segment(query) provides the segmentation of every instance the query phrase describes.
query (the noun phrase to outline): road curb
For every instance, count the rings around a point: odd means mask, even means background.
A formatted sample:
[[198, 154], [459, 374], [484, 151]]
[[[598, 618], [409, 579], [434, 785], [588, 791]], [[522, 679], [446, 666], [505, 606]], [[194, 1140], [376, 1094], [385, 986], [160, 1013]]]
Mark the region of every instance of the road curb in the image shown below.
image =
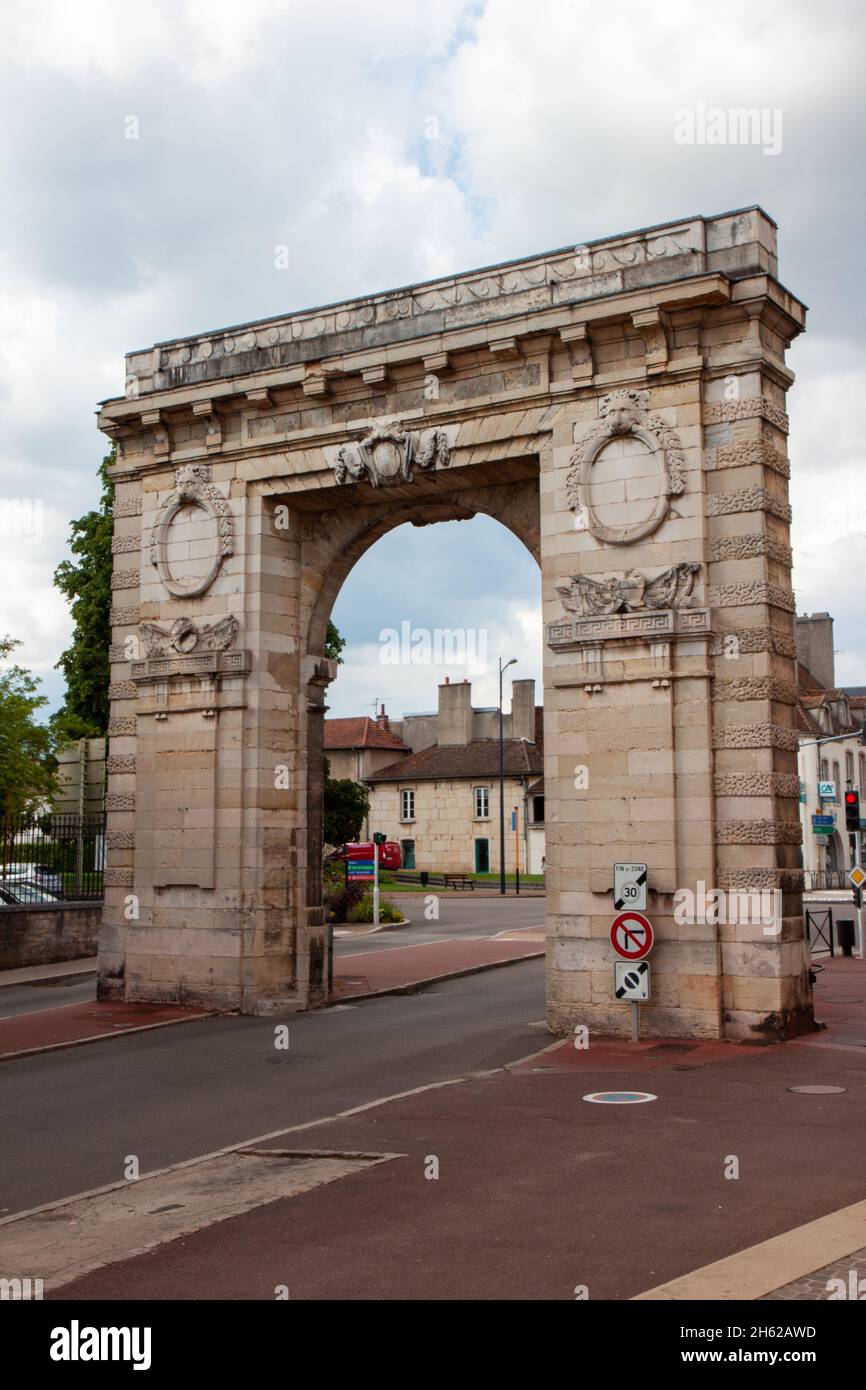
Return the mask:
[[323, 1007], [332, 1007], [342, 1003], [394, 995], [406, 995], [416, 993], [430, 985], [483, 972], [488, 970], [536, 959], [542, 959], [545, 953], [543, 949], [519, 956], [515, 956], [495, 961], [481, 963], [411, 982], [370, 991], [360, 994], [348, 994], [330, 998]]
[[127, 1036], [182, 1024], [201, 1022], [214, 1017], [230, 1016], [230, 1011], [213, 1010], [207, 1013], [197, 1014], [193, 1017], [163, 1020], [149, 1024], [138, 1025], [111, 1033], [99, 1034], [47, 1044], [36, 1047], [0, 1053], [0, 1063], [24, 1057], [37, 1055], [99, 1042], [115, 1040]]

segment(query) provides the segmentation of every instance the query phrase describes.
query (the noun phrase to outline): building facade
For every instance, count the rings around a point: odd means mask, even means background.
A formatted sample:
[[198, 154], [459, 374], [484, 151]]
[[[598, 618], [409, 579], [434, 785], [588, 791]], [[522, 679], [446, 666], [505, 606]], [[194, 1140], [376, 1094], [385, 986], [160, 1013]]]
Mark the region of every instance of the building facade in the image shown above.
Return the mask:
[[[438, 710], [390, 721], [382, 708], [377, 720], [334, 719], [325, 721], [325, 748], [333, 748], [331, 775], [351, 776], [369, 787], [370, 807], [365, 834], [381, 831], [401, 845], [404, 868], [442, 872], [498, 873], [500, 865], [500, 811], [498, 709], [473, 708], [470, 683], [446, 680], [438, 688]], [[540, 874], [544, 867], [543, 710], [535, 705], [534, 680], [513, 681], [511, 711], [503, 716], [505, 843], [505, 871]], [[387, 757], [383, 741], [385, 737], [400, 755]], [[337, 747], [351, 738], [355, 743], [351, 754]]]
[[847, 872], [864, 858], [864, 821], [856, 832], [846, 826], [845, 791], [858, 791], [861, 805], [866, 804], [866, 750], [861, 735], [866, 697], [836, 687], [833, 639], [833, 618], [827, 613], [797, 616], [796, 627], [798, 654], [798, 726], [799, 738], [800, 814], [803, 838], [803, 864], [807, 874], [806, 887], [818, 889], [848, 887]]

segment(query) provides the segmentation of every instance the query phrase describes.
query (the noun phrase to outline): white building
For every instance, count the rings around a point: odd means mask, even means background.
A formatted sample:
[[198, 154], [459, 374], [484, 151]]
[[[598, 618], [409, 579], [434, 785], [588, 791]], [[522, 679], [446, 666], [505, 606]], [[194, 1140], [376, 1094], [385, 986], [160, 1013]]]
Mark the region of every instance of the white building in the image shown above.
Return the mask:
[[801, 616], [796, 619], [798, 658], [798, 696], [797, 723], [799, 734], [800, 815], [803, 834], [803, 863], [807, 873], [806, 888], [848, 887], [847, 872], [857, 862], [864, 863], [863, 819], [857, 832], [846, 829], [845, 792], [852, 790], [860, 793], [861, 815], [866, 815], [866, 748], [861, 738], [866, 701], [863, 694], [835, 687], [833, 650], [833, 620], [828, 613]]

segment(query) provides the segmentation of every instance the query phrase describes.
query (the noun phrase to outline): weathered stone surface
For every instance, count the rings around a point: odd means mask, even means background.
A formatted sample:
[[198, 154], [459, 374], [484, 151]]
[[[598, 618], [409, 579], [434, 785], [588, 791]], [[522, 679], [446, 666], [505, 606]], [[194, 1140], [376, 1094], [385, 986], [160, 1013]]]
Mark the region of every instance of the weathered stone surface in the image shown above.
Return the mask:
[[718, 679], [713, 682], [713, 698], [718, 701], [739, 700], [769, 700], [788, 705], [797, 704], [797, 689], [795, 683], [774, 677], [741, 677], [730, 679]]
[[752, 580], [717, 586], [710, 586], [707, 595], [708, 602], [711, 606], [720, 608], [756, 605], [779, 608], [785, 611], [794, 612], [796, 607], [793, 593], [765, 580]]
[[134, 756], [119, 756], [110, 754], [106, 760], [106, 770], [109, 775], [114, 774], [123, 774], [134, 773], [136, 769], [136, 761]]
[[800, 780], [796, 774], [751, 771], [735, 773], [716, 773], [713, 778], [716, 795], [728, 797], [741, 796], [764, 796], [773, 795], [784, 798], [795, 798], [799, 796]]
[[726, 639], [735, 638], [739, 653], [746, 655], [770, 651], [787, 658], [794, 658], [796, 654], [796, 642], [791, 632], [783, 632], [776, 628], [763, 625], [757, 625], [753, 627], [742, 628], [720, 629], [718, 640], [718, 652], [724, 654]]
[[766, 397], [715, 402], [706, 406], [704, 413], [704, 424], [710, 424], [755, 418], [767, 420], [784, 433], [788, 434], [789, 422], [788, 415]]
[[711, 563], [729, 560], [743, 560], [757, 557], [766, 556], [789, 568], [792, 562], [792, 551], [790, 547], [763, 533], [749, 533], [740, 535], [725, 536], [714, 539], [709, 544], [708, 557]]
[[795, 752], [799, 743], [797, 732], [793, 729], [768, 723], [749, 723], [747, 724], [733, 724], [716, 729], [714, 736], [714, 747], [722, 749], [751, 748], [775, 748]]
[[746, 844], [751, 845], [798, 844], [802, 843], [802, 831], [799, 821], [795, 822], [756, 819], [754, 820], [735, 820], [719, 821], [717, 828], [717, 836], [719, 844]]
[[112, 575], [111, 585], [113, 590], [129, 589], [139, 587], [140, 575], [138, 570], [131, 570], [121, 571], [115, 570]]
[[789, 503], [782, 497], [758, 485], [747, 488], [723, 493], [708, 494], [706, 498], [706, 513], [709, 517], [750, 512], [766, 512], [786, 522], [791, 521], [791, 509]]
[[112, 606], [110, 613], [110, 620], [113, 626], [133, 625], [138, 623], [140, 612], [138, 605], [131, 605], [129, 606]]
[[135, 715], [113, 717], [109, 720], [108, 731], [109, 738], [136, 734], [137, 722]]
[[722, 446], [716, 449], [713, 456], [708, 462], [708, 466], [713, 466], [719, 469], [742, 467], [758, 464], [769, 468], [786, 478], [790, 476], [790, 465], [787, 457], [776, 449], [766, 440], [760, 438]]
[[137, 690], [135, 683], [131, 681], [121, 681], [110, 682], [109, 689], [109, 697], [112, 702], [136, 698]]
[[[754, 207], [711, 219], [696, 218], [397, 291], [158, 345], [127, 358], [128, 394], [103, 406], [100, 423], [118, 443], [116, 551], [111, 736], [130, 739], [110, 751], [109, 866], [100, 996], [217, 1004], [250, 1013], [319, 1006], [327, 994], [327, 937], [321, 898], [322, 729], [331, 664], [322, 657], [328, 620], [339, 589], [368, 547], [394, 527], [487, 515], [499, 520], [540, 559], [543, 598], [549, 1022], [553, 1028], [628, 1032], [629, 1007], [613, 998], [609, 935], [613, 862], [648, 862], [650, 911], [659, 931], [644, 1030], [654, 1036], [784, 1036], [789, 1020], [810, 1015], [802, 954], [794, 954], [798, 881], [791, 819], [797, 733], [782, 723], [794, 684], [783, 350], [804, 325], [804, 308], [778, 283], [773, 222]], [[697, 882], [722, 887], [779, 886], [793, 896], [779, 941], [676, 923], [671, 894]], [[126, 889], [138, 899], [139, 918], [123, 926]], [[136, 568], [137, 516], [151, 560]], [[733, 376], [743, 396], [727, 401]]]
[[116, 519], [129, 517], [140, 516], [142, 513], [142, 500], [141, 496], [131, 496], [124, 498], [119, 498], [115, 499], [112, 509], [113, 514]]
[[135, 842], [134, 831], [115, 830], [107, 832], [106, 839], [106, 843], [109, 849], [115, 849], [134, 848]]

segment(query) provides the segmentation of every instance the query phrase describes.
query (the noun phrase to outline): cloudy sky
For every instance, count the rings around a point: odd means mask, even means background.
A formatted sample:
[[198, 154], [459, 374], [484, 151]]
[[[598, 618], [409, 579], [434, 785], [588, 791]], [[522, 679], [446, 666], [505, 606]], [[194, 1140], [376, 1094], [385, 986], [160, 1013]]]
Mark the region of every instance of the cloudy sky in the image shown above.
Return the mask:
[[[20, 659], [39, 674], [54, 705], [63, 695], [55, 663], [70, 634], [68, 614], [50, 579], [65, 552], [69, 520], [96, 503], [95, 469], [105, 448], [94, 426], [95, 402], [123, 390], [123, 353], [155, 341], [362, 294], [701, 212], [709, 214], [758, 202], [780, 223], [780, 278], [810, 306], [809, 332], [790, 352], [798, 383], [791, 394], [795, 573], [798, 610], [834, 613], [839, 683], [866, 683], [864, 448], [859, 402], [866, 396], [866, 334], [861, 257], [864, 191], [866, 10], [858, 0], [731, 0], [723, 6], [643, 0], [543, 0], [189, 0], [5, 0], [0, 51], [0, 500], [32, 499], [42, 510], [23, 537], [7, 505], [0, 528], [0, 630], [24, 639]], [[390, 627], [469, 627], [484, 635], [488, 671], [472, 670], [478, 703], [494, 703], [496, 656], [519, 657], [515, 674], [541, 676], [538, 570], [516, 540], [490, 520], [476, 520], [386, 536], [357, 566], [338, 600], [335, 617], [348, 642], [347, 661], [329, 699], [334, 714], [357, 712], [383, 697], [393, 713], [432, 707], [445, 668], [381, 665], [379, 632]], [[773, 148], [678, 144], [675, 111], [756, 106], [775, 114]], [[288, 246], [288, 269], [275, 269], [275, 247]]]

